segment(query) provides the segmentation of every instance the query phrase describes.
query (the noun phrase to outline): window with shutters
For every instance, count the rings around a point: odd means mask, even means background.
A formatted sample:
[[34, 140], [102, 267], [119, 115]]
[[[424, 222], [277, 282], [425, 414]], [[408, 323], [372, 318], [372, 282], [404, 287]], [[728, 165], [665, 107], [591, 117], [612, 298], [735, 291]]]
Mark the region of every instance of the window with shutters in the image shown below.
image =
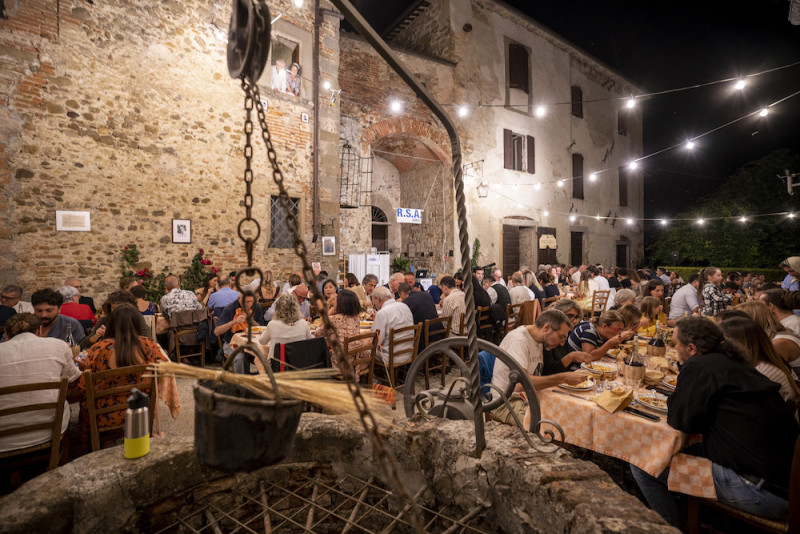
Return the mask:
[[503, 129], [504, 159], [504, 168], [506, 169], [535, 174], [535, 141], [534, 137], [515, 133], [507, 129]]
[[[270, 211], [270, 237], [269, 248], [293, 248], [293, 235], [288, 225], [287, 216], [287, 212], [280, 200], [280, 196], [271, 196]], [[300, 198], [290, 198], [289, 201], [291, 211], [293, 215], [297, 216], [299, 211]]]
[[579, 118], [583, 118], [582, 99], [582, 89], [577, 86], [571, 86], [571, 109], [572, 115]]
[[583, 186], [584, 182], [583, 175], [583, 156], [580, 154], [572, 154], [572, 197], [578, 199], [583, 199], [584, 195]]
[[628, 170], [624, 167], [619, 167], [619, 205], [622, 207], [626, 207], [628, 204]]
[[529, 52], [527, 48], [517, 43], [509, 43], [507, 55], [508, 65], [508, 80], [509, 88], [518, 89], [529, 94], [530, 86], [529, 63]]
[[619, 135], [627, 136], [628, 130], [628, 114], [627, 110], [621, 109], [618, 112], [618, 121], [617, 130]]

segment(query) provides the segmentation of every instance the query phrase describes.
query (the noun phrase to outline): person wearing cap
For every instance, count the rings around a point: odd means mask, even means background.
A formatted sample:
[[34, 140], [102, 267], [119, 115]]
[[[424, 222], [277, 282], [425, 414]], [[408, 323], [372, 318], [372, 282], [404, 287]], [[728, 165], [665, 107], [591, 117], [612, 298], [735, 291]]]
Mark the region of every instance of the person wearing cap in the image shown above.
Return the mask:
[[781, 262], [780, 267], [784, 269], [787, 274], [782, 283], [780, 288], [790, 291], [795, 291], [800, 290], [800, 256], [792, 256]]
[[[307, 319], [310, 317], [310, 306], [308, 300], [309, 291], [306, 285], [301, 283], [291, 288], [289, 292], [294, 295], [298, 302], [302, 316]], [[273, 318], [275, 311], [275, 302], [264, 314], [264, 322], [267, 323]]]

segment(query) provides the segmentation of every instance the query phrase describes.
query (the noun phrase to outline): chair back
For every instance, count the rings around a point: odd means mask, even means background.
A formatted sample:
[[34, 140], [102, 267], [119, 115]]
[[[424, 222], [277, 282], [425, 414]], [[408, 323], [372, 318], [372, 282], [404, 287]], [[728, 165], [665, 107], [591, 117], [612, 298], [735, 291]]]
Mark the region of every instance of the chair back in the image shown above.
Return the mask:
[[375, 360], [378, 343], [378, 334], [375, 332], [369, 332], [358, 335], [344, 338], [344, 348], [349, 360], [355, 362], [355, 357], [369, 350], [369, 360], [365, 362], [363, 360], [358, 363], [367, 363], [368, 367], [367, 381], [367, 385], [371, 387], [373, 382]]
[[504, 335], [517, 327], [520, 323], [520, 316], [522, 308], [524, 303], [520, 303], [516, 304], [507, 304], [506, 308], [505, 317], [504, 329], [503, 331]]
[[[423, 332], [422, 338], [424, 343], [424, 347], [428, 346], [433, 342], [442, 339], [448, 338], [450, 334], [453, 316], [444, 316], [433, 319], [428, 319], [424, 321]], [[422, 342], [419, 346], [423, 346]]]
[[199, 357], [201, 367], [204, 367], [207, 339], [212, 329], [212, 312], [207, 308], [179, 311], [170, 315], [170, 328], [169, 339], [170, 354], [174, 353], [177, 362], [181, 363], [181, 358]]
[[395, 361], [403, 359], [408, 355], [408, 360], [402, 363], [401, 365], [413, 362], [416, 357], [418, 350], [423, 323], [419, 323], [418, 324], [390, 330], [389, 335], [389, 363], [390, 369], [396, 365]]
[[558, 300], [563, 297], [561, 295], [557, 295], [555, 296], [543, 299], [543, 305], [544, 309], [547, 309], [550, 305]]
[[274, 345], [273, 357], [270, 361], [273, 372], [282, 372], [305, 369], [332, 368], [330, 353], [324, 336], [309, 339], [287, 343], [278, 343]]
[[493, 324], [490, 315], [491, 306], [481, 306], [477, 307], [476, 314], [477, 329], [478, 337], [491, 340], [493, 329]]
[[610, 294], [610, 290], [598, 290], [593, 293], [592, 297], [591, 314], [592, 316], [601, 314], [605, 311], [608, 300]]
[[54, 421], [35, 422], [0, 431], [0, 438], [43, 430], [50, 430], [50, 440], [34, 446], [8, 452], [0, 453], [3, 468], [14, 466], [14, 458], [38, 450], [49, 450], [49, 457], [48, 470], [54, 469], [58, 466], [60, 455], [60, 446], [62, 435], [62, 422], [68, 385], [68, 380], [65, 376], [59, 381], [16, 385], [0, 388], [0, 397], [18, 394], [52, 390], [51, 394], [56, 397], [54, 401], [20, 405], [0, 410], [0, 419], [13, 415], [41, 411], [53, 411]]
[[157, 319], [155, 314], [151, 315], [142, 315], [143, 319], [150, 329], [151, 333], [151, 338], [156, 341], [157, 332], [156, 334]]
[[[136, 388], [150, 397], [149, 418], [149, 428], [151, 432], [154, 414], [157, 407], [156, 400], [156, 381], [154, 376], [144, 377], [148, 372], [148, 365], [144, 364], [97, 372], [85, 371], [86, 392], [92, 450], [97, 452], [101, 447], [101, 435], [109, 435], [109, 439], [118, 437], [124, 427], [124, 423], [106, 426], [100, 429], [97, 417], [126, 411], [128, 407], [127, 399], [132, 389]], [[131, 380], [132, 375], [136, 377]]]

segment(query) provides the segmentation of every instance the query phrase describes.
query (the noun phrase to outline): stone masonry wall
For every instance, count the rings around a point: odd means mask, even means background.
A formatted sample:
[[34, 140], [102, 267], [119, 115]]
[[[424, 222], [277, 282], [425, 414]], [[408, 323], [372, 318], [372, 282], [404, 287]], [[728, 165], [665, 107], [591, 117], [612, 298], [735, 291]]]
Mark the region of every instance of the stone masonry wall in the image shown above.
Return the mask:
[[[243, 243], [236, 236], [236, 226], [243, 215], [243, 91], [229, 76], [225, 60], [230, 2], [221, 0], [145, 3], [110, 0], [92, 4], [79, 0], [29, 0], [5, 2], [5, 20], [0, 22], [0, 180], [5, 192], [0, 199], [0, 283], [17, 282], [29, 292], [42, 287], [58, 285], [68, 276], [80, 275], [86, 292], [97, 299], [117, 286], [123, 244], [137, 243], [144, 259], [157, 272], [164, 266], [181, 273], [199, 247], [224, 272], [244, 265]], [[312, 121], [301, 122], [300, 113], [312, 114], [312, 103], [307, 99], [274, 94], [262, 86], [262, 96], [269, 101], [267, 117], [290, 194], [301, 199], [302, 231], [308, 243], [311, 237]], [[257, 124], [254, 139], [254, 215], [263, 227], [254, 258], [256, 265], [281, 273], [298, 265], [291, 249], [268, 249], [270, 194], [277, 194]], [[320, 194], [321, 222], [336, 232], [338, 163], [339, 107], [320, 109], [322, 128]], [[329, 18], [322, 26], [321, 66], [323, 78], [335, 81], [338, 75], [338, 20]], [[55, 210], [90, 211], [92, 232], [56, 232]], [[288, 0], [270, 2], [272, 9], [287, 13], [280, 22], [313, 32], [313, 6], [300, 11]], [[172, 244], [172, 218], [192, 220], [192, 244]], [[318, 257], [320, 241], [309, 248]]]
[[455, 47], [453, 35], [449, 22], [449, 14], [450, 4], [449, 0], [430, 0], [431, 5], [394, 37], [391, 41], [392, 46], [417, 52], [433, 57], [453, 61]]

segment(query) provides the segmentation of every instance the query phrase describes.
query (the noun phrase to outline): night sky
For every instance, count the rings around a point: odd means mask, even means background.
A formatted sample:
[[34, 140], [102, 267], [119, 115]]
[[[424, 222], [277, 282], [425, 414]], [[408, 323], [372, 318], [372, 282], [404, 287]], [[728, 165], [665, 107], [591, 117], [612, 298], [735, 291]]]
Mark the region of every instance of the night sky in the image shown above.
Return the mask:
[[[793, 26], [787, 21], [789, 4], [786, 0], [753, 0], [733, 2], [704, 2], [700, 1], [644, 2], [640, 0], [571, 0], [567, 2], [540, 2], [514, 0], [507, 2], [619, 72], [646, 94], [755, 73], [800, 61], [800, 26]], [[800, 151], [800, 94], [770, 110], [766, 118], [752, 117], [702, 138], [692, 152], [681, 148], [645, 160], [640, 172], [645, 184], [645, 217], [667, 217], [683, 210], [699, 197], [710, 193], [743, 163], [759, 158], [779, 148], [789, 148]], [[730, 83], [653, 97], [640, 104], [644, 119], [644, 155], [653, 153], [729, 122], [800, 90], [800, 69], [799, 65], [750, 79], [744, 91], [735, 91]], [[390, 3], [355, 0], [355, 4], [380, 32], [399, 15], [408, 2], [399, 1]]]

